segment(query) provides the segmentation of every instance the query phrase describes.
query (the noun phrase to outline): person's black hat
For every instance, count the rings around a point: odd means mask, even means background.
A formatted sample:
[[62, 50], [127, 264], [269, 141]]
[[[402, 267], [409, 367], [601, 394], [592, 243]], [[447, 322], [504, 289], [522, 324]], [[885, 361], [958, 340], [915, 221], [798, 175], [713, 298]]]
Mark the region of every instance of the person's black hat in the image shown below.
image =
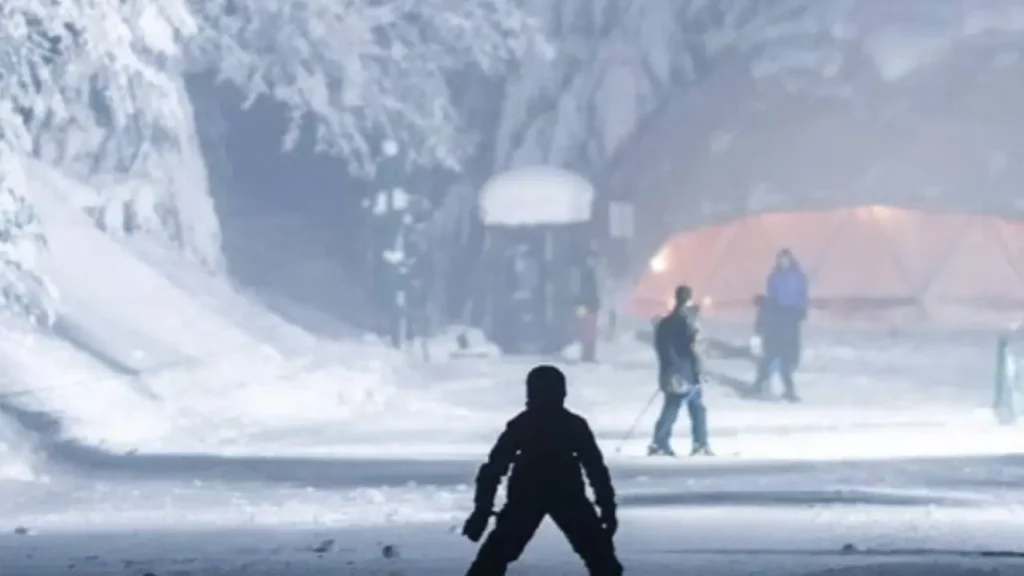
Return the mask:
[[567, 392], [566, 378], [563, 372], [554, 366], [546, 365], [541, 365], [534, 368], [528, 373], [526, 381], [527, 393], [527, 407], [559, 407], [563, 405]]
[[675, 293], [675, 300], [677, 305], [681, 305], [687, 303], [692, 299], [693, 295], [693, 291], [691, 287], [687, 285], [681, 285], [676, 288]]

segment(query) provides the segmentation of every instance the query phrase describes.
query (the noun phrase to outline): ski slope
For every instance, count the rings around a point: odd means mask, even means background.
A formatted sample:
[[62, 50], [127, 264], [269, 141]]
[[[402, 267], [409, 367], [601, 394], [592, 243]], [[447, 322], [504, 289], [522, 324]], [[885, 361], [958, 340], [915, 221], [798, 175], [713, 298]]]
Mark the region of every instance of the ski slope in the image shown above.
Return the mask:
[[[628, 575], [649, 576], [692, 573], [707, 576], [983, 576], [1019, 574], [1024, 568], [1021, 559], [984, 556], [991, 551], [1010, 550], [1019, 543], [1019, 524], [998, 516], [972, 513], [934, 514], [876, 511], [829, 514], [818, 511], [729, 511], [718, 512], [624, 513], [617, 545]], [[0, 569], [22, 576], [71, 573], [92, 575], [153, 573], [199, 576], [238, 574], [265, 576], [335, 576], [339, 575], [446, 576], [464, 573], [475, 549], [443, 523], [397, 525], [352, 530], [322, 525], [299, 529], [254, 527], [230, 529], [91, 532], [87, 535], [44, 531], [30, 538], [0, 535]], [[543, 526], [521, 559], [509, 572], [510, 576], [560, 576], [586, 573], [560, 536], [549, 524]]]
[[[56, 334], [28, 333], [11, 327], [3, 331], [0, 359], [9, 370], [8, 391], [37, 390], [19, 397], [20, 406], [60, 417], [64, 436], [114, 450], [160, 453], [189, 452], [291, 455], [393, 453], [478, 453], [521, 402], [521, 383], [529, 361], [498, 361], [489, 356], [447, 362], [441, 355], [428, 365], [389, 350], [374, 341], [325, 341], [285, 322], [224, 279], [201, 270], [172, 253], [142, 242], [116, 239], [96, 229], [79, 207], [92, 191], [43, 166], [30, 162], [27, 169], [51, 243], [47, 268], [62, 298]], [[753, 375], [750, 364], [730, 359], [711, 362], [708, 396], [713, 433], [734, 452], [788, 457], [794, 451], [776, 438], [790, 433], [817, 434], [822, 448], [808, 451], [820, 458], [837, 434], [858, 433], [843, 445], [851, 454], [866, 455], [884, 444], [892, 454], [929, 450], [965, 450], [979, 436], [992, 437], [981, 445], [999, 447], [1017, 440], [1009, 433], [993, 429], [989, 412], [992, 352], [987, 341], [969, 342], [852, 335], [810, 337], [801, 372], [801, 392], [808, 402], [797, 406], [752, 402], [738, 392]], [[604, 347], [604, 366], [570, 365], [571, 405], [590, 417], [603, 441], [614, 448], [653, 395], [653, 363], [649, 347], [627, 336]], [[656, 415], [657, 405], [645, 411], [627, 451], [638, 451]], [[742, 342], [747, 334], [723, 329], [717, 332], [727, 339]], [[908, 436], [917, 429], [922, 441]]]
[[74, 187], [76, 183], [37, 163], [32, 163], [27, 173], [49, 241], [49, 253], [44, 268], [56, 285], [61, 297], [60, 321], [72, 327], [81, 339], [110, 355], [110, 360], [135, 371], [144, 372], [169, 366], [195, 362], [259, 347], [260, 342], [207, 310], [164, 276], [136, 257], [119, 242], [98, 230], [86, 214], [69, 202], [67, 189]]
[[[474, 549], [451, 531], [470, 509], [472, 477], [498, 432], [523, 403], [523, 378], [531, 366], [554, 359], [496, 357], [486, 343], [476, 343], [484, 353], [449, 359], [444, 340], [432, 343], [433, 361], [389, 350], [374, 340], [325, 341], [283, 321], [238, 288], [153, 245], [114, 239], [93, 228], [74, 199], [90, 192], [54, 173], [32, 169], [33, 179], [51, 242], [49, 269], [63, 298], [58, 329], [52, 333], [10, 323], [0, 325], [0, 514], [35, 535], [0, 534], [0, 574], [101, 574], [455, 574], [463, 570]], [[630, 573], [660, 575], [692, 570], [705, 574], [894, 574], [963, 575], [993, 568], [1021, 570], [1018, 558], [990, 553], [1016, 547], [1024, 521], [1024, 430], [996, 426], [990, 409], [993, 348], [991, 336], [809, 332], [798, 384], [803, 404], [757, 401], [743, 394], [754, 368], [743, 358], [708, 355], [707, 405], [716, 459], [652, 459], [641, 456], [658, 410], [651, 348], [628, 334], [601, 347], [602, 365], [562, 363], [570, 379], [569, 406], [590, 418], [615, 477], [623, 519], [619, 545]], [[539, 537], [512, 574], [576, 574], [580, 568], [562, 541], [548, 532]], [[709, 336], [743, 343], [744, 327], [707, 326]], [[677, 447], [687, 446], [685, 418], [676, 430]], [[381, 557], [385, 542], [401, 550], [397, 557]], [[328, 539], [335, 541], [326, 553], [311, 550]]]
[[221, 277], [209, 274], [174, 254], [143, 242], [116, 239], [98, 230], [80, 208], [94, 192], [39, 163], [27, 161], [27, 173], [50, 244], [44, 267], [61, 296], [58, 320], [52, 333], [5, 324], [0, 335], [0, 360], [7, 371], [2, 391], [5, 398], [25, 409], [59, 418], [61, 436], [116, 451], [155, 449], [187, 451], [207, 450], [239, 434], [329, 423], [339, 425], [357, 415], [365, 416], [396, 402], [417, 409], [413, 398], [393, 395], [395, 381], [410, 378], [395, 354], [375, 342], [327, 342], [283, 321]]

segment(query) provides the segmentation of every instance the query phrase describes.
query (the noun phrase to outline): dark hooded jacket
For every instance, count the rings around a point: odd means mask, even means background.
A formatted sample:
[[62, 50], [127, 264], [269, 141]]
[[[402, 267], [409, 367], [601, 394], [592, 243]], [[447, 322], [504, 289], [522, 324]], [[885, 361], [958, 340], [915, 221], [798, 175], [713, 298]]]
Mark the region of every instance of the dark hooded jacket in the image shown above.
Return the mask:
[[550, 393], [531, 391], [528, 396], [527, 408], [508, 422], [477, 477], [477, 508], [491, 506], [501, 479], [512, 469], [507, 491], [509, 501], [531, 501], [541, 503], [557, 503], [561, 500], [586, 497], [584, 473], [591, 486], [597, 506], [603, 510], [615, 509], [615, 496], [610, 475], [591, 429], [586, 419], [564, 408], [564, 389]]

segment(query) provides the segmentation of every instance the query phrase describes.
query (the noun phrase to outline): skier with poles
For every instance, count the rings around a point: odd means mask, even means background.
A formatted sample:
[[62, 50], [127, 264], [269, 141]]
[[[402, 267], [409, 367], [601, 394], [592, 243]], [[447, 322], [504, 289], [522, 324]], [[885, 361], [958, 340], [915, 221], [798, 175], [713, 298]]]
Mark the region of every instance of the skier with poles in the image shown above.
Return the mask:
[[706, 410], [703, 400], [699, 357], [695, 348], [697, 329], [689, 313], [692, 308], [692, 289], [686, 285], [676, 288], [674, 308], [671, 313], [659, 321], [655, 328], [654, 343], [657, 355], [659, 387], [663, 395], [663, 407], [655, 426], [652, 441], [648, 448], [648, 455], [675, 455], [670, 442], [674, 425], [682, 405], [686, 404], [691, 424], [692, 455], [712, 455], [708, 442], [706, 416]]

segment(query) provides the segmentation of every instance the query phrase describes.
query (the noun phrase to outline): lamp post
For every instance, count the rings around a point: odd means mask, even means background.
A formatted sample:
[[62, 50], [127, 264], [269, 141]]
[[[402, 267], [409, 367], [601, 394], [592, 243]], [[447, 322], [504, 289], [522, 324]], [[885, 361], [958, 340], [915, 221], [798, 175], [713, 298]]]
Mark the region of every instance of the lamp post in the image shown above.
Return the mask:
[[402, 280], [402, 267], [405, 256], [405, 242], [401, 222], [404, 210], [408, 203], [408, 196], [399, 185], [399, 145], [393, 140], [387, 139], [381, 145], [381, 159], [377, 181], [380, 187], [372, 196], [365, 199], [363, 205], [368, 212], [370, 239], [368, 243], [368, 256], [372, 289], [384, 313], [381, 331], [387, 335], [395, 348], [401, 348], [407, 329], [403, 311], [406, 306], [406, 296]]
[[[367, 211], [371, 230], [368, 255], [372, 272], [374, 290], [385, 313], [381, 332], [386, 334], [395, 348], [400, 349], [416, 338], [423, 339], [427, 334], [427, 296], [430, 261], [428, 257], [424, 224], [430, 214], [431, 208], [429, 201], [406, 190], [401, 183], [400, 149], [393, 140], [386, 140], [381, 147], [382, 159], [378, 179], [379, 189], [362, 204]], [[424, 358], [429, 357], [424, 339]]]

